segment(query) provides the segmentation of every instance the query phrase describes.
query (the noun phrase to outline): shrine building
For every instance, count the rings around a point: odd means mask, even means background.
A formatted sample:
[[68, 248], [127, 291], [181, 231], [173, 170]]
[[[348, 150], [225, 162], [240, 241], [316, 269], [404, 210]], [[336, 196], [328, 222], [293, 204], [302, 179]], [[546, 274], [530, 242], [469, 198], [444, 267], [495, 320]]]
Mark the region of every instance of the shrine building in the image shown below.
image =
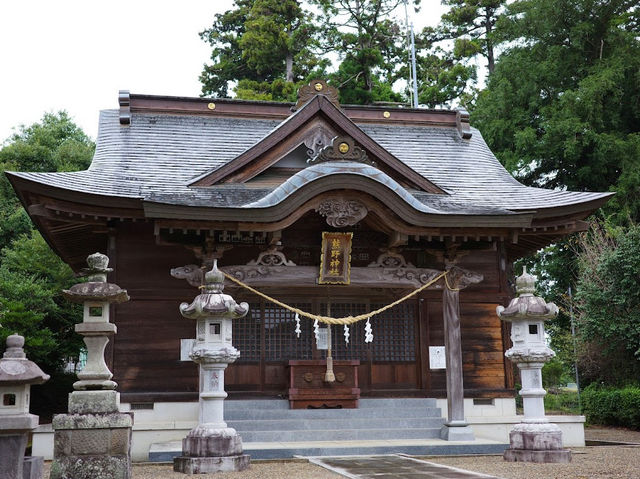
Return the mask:
[[[374, 398], [435, 398], [450, 424], [467, 420], [476, 435], [489, 434], [489, 422], [506, 434], [504, 416], [514, 416], [514, 370], [503, 354], [510, 346], [510, 330], [496, 315], [496, 306], [506, 305], [513, 295], [513, 262], [587, 226], [585, 219], [610, 198], [608, 193], [559, 191], [523, 186], [496, 159], [465, 111], [339, 105], [337, 91], [319, 79], [300, 89], [297, 104], [271, 102], [155, 96], [119, 92], [119, 109], [101, 111], [95, 156], [87, 171], [46, 173], [10, 172], [6, 174], [35, 225], [55, 252], [76, 271], [85, 266], [85, 257], [97, 251], [108, 254], [114, 271], [108, 279], [127, 290], [131, 301], [113, 306], [111, 318], [119, 330], [105, 353], [124, 406], [137, 412], [133, 436], [147, 424], [165, 424], [162, 438], [183, 437], [176, 423], [192, 421], [198, 397], [197, 365], [188, 360], [188, 348], [195, 334], [194, 323], [180, 316], [179, 304], [191, 301], [199, 292], [203, 272], [216, 258], [219, 268], [243, 284], [227, 280], [225, 292], [251, 305], [249, 315], [233, 322], [233, 343], [242, 356], [226, 370], [227, 401], [277, 398], [291, 400], [291, 407], [357, 407], [359, 400]], [[348, 326], [348, 344], [343, 325], [333, 325], [319, 344], [312, 321], [272, 302], [269, 297], [314, 315], [342, 318], [375, 311], [424, 286], [422, 291], [380, 314]], [[311, 365], [324, 366], [329, 342], [337, 380], [327, 384]], [[339, 243], [323, 243], [323, 233]], [[257, 296], [245, 284], [267, 296]]]

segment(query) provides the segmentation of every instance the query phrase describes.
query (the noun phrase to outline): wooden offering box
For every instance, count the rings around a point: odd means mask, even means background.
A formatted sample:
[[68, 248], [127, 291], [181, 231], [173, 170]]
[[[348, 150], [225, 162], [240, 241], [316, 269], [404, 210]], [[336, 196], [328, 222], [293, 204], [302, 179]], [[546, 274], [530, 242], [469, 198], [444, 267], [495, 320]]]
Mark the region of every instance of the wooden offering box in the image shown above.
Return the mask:
[[357, 408], [360, 391], [358, 384], [358, 372], [359, 360], [333, 361], [333, 368], [336, 379], [333, 383], [325, 382], [326, 360], [290, 360], [288, 364], [289, 372], [289, 400], [291, 409], [324, 408]]

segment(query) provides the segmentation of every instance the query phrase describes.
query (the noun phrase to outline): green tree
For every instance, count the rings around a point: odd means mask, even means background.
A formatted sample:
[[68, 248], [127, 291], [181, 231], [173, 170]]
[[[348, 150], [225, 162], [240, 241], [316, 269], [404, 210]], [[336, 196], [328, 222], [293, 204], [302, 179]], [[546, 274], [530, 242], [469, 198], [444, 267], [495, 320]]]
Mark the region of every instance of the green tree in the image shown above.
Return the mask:
[[580, 331], [582, 340], [581, 355], [581, 363], [585, 365], [583, 376], [590, 382], [595, 381], [618, 385], [632, 379], [636, 380], [640, 371], [640, 227], [632, 224], [630, 227], [606, 230], [602, 227], [595, 227], [581, 238], [579, 258], [580, 272], [577, 287], [576, 301]]
[[[0, 315], [0, 342], [15, 331], [25, 336], [27, 354], [49, 373], [61, 367], [67, 357], [77, 356], [81, 343], [79, 338], [73, 331], [73, 324], [82, 318], [78, 308], [61, 298], [61, 290], [74, 283], [72, 270], [56, 256], [33, 226], [5, 176], [0, 175]], [[75, 125], [66, 112], [46, 113], [40, 122], [27, 127], [23, 126], [5, 142], [5, 146], [0, 151], [0, 167], [3, 172], [9, 170], [32, 171], [70, 171], [88, 168], [94, 149], [94, 143]]]
[[509, 14], [500, 25], [501, 34], [514, 45], [501, 54], [486, 89], [479, 97], [472, 119], [500, 160], [526, 184], [550, 187], [565, 187], [575, 190], [601, 190], [615, 189], [620, 192], [615, 201], [610, 203], [608, 211], [619, 216], [621, 222], [628, 213], [633, 219], [638, 213], [638, 159], [640, 155], [640, 111], [627, 105], [640, 104], [640, 42], [633, 28], [637, 25], [638, 3], [627, 0], [615, 0], [604, 2], [593, 0], [520, 0], [509, 6]]
[[456, 57], [469, 59], [479, 55], [487, 59], [487, 70], [490, 74], [495, 70], [496, 47], [499, 42], [494, 32], [497, 23], [504, 10], [507, 0], [445, 0], [441, 2], [451, 8], [441, 17], [441, 22], [436, 28], [428, 27], [423, 30], [423, 35], [432, 42], [453, 41], [453, 52]]
[[403, 96], [391, 90], [394, 83], [400, 77], [400, 66], [406, 63], [406, 49], [404, 32], [393, 14], [403, 2], [399, 0], [311, 0], [322, 10], [321, 23], [325, 27], [323, 35], [327, 50], [337, 52], [341, 60], [337, 72], [332, 75], [332, 83], [339, 87], [341, 104], [367, 104], [377, 101], [403, 101]]
[[311, 13], [303, 9], [298, 0], [235, 0], [234, 9], [216, 15], [212, 27], [200, 33], [201, 38], [212, 46], [212, 64], [205, 66], [200, 78], [203, 96], [228, 97], [231, 84], [244, 81], [235, 91], [237, 98], [287, 100], [276, 96], [281, 89], [278, 85], [264, 98], [265, 91], [272, 89], [265, 86], [279, 79], [291, 83], [306, 79], [312, 72], [322, 70], [327, 62], [318, 56], [317, 32]]

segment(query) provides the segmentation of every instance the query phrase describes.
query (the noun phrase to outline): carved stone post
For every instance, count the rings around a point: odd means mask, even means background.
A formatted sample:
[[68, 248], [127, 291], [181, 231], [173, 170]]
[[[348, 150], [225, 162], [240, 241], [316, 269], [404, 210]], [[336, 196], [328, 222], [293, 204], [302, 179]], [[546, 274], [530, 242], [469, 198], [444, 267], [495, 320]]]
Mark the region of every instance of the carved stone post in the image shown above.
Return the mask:
[[462, 351], [459, 305], [459, 290], [473, 283], [478, 283], [484, 278], [480, 275], [454, 266], [448, 269], [447, 283], [452, 289], [445, 285], [443, 292], [443, 305], [446, 369], [447, 400], [448, 410], [447, 420], [441, 430], [441, 439], [453, 441], [465, 441], [474, 439], [474, 433], [465, 418], [464, 409], [464, 397]]
[[131, 429], [133, 422], [133, 414], [119, 412], [119, 395], [115, 390], [117, 384], [111, 380], [112, 375], [105, 362], [104, 351], [111, 335], [117, 332], [116, 326], [109, 322], [109, 304], [129, 301], [128, 293], [115, 284], [106, 283], [106, 274], [113, 270], [107, 267], [109, 259], [106, 255], [95, 253], [87, 258], [88, 268], [84, 270], [89, 282], [76, 284], [68, 290], [63, 291], [63, 295], [70, 301], [84, 304], [83, 322], [75, 326], [76, 332], [82, 335], [87, 348], [87, 364], [78, 375], [79, 380], [73, 384], [75, 391], [69, 395], [69, 414], [56, 415], [53, 420], [54, 438], [54, 461], [51, 468], [51, 479], [95, 479], [99, 478], [126, 479], [131, 478]]
[[180, 312], [186, 318], [197, 320], [196, 337], [190, 357], [199, 367], [200, 396], [199, 401], [199, 424], [190, 431], [182, 443], [182, 456], [174, 459], [174, 471], [188, 474], [211, 473], [221, 471], [239, 471], [247, 468], [251, 462], [249, 456], [242, 454], [242, 443], [241, 438], [234, 429], [228, 427], [224, 420], [223, 402], [227, 395], [224, 389], [224, 372], [228, 364], [234, 362], [240, 355], [239, 351], [232, 346], [232, 320], [246, 315], [249, 309], [248, 303], [237, 304], [231, 296], [222, 293], [224, 286], [224, 274], [217, 269], [217, 260], [214, 260], [213, 269], [205, 274], [204, 292], [196, 297], [191, 304], [185, 303], [180, 304]]
[[542, 298], [534, 296], [536, 278], [526, 272], [526, 267], [523, 274], [516, 279], [516, 290], [519, 296], [511, 301], [507, 308], [498, 305], [497, 313], [501, 320], [513, 322], [511, 338], [514, 345], [504, 355], [516, 363], [521, 373], [522, 388], [519, 394], [523, 397], [524, 421], [516, 425], [510, 433], [510, 448], [505, 451], [504, 459], [508, 461], [547, 463], [565, 463], [571, 461], [571, 451], [562, 449], [562, 433], [557, 425], [549, 423], [544, 410], [544, 397], [546, 393], [542, 386], [541, 370], [545, 362], [556, 355], [546, 344], [544, 332], [544, 321], [555, 317], [559, 313], [556, 304], [545, 302]]
[[38, 416], [29, 413], [30, 385], [45, 383], [49, 378], [36, 364], [28, 360], [23, 350], [24, 338], [15, 334], [7, 337], [6, 343], [7, 347], [2, 359], [0, 359], [0, 478], [7, 479], [38, 479], [42, 477], [43, 458], [25, 458], [24, 454], [27, 445], [29, 433], [38, 426]]

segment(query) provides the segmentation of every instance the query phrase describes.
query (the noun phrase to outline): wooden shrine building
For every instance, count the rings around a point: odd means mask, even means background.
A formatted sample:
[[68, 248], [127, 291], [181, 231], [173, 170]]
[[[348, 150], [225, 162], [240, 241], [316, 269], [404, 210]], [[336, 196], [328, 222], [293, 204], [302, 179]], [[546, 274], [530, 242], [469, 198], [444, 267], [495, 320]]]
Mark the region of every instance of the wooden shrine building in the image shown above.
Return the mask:
[[[331, 328], [334, 360], [358, 360], [357, 373], [361, 396], [447, 397], [447, 370], [431, 368], [428, 347], [446, 346], [461, 351], [461, 377], [455, 379], [467, 398], [514, 397], [514, 374], [503, 352], [510, 346], [509, 332], [495, 313], [496, 306], [506, 304], [511, 297], [512, 262], [586, 226], [584, 219], [606, 201], [610, 194], [548, 190], [523, 186], [502, 167], [463, 111], [339, 105], [337, 91], [321, 80], [302, 88], [297, 104], [216, 99], [167, 97], [120, 93], [118, 110], [101, 111], [95, 158], [87, 171], [51, 173], [6, 173], [33, 221], [56, 253], [76, 271], [84, 266], [87, 255], [99, 251], [108, 254], [115, 272], [110, 280], [127, 289], [132, 301], [115, 306], [112, 317], [119, 331], [107, 353], [123, 402], [135, 403], [196, 401], [197, 397], [197, 366], [181, 359], [181, 340], [194, 337], [194, 325], [181, 317], [177, 306], [198, 294], [200, 269], [216, 258], [221, 269], [267, 295], [308, 312], [338, 317], [364, 313], [390, 303], [448, 269], [453, 295], [442, 279], [413, 298], [371, 319], [374, 341], [366, 343], [363, 320], [350, 326], [350, 343], [344, 342], [342, 326]], [[226, 387], [232, 397], [286, 397], [289, 389], [288, 362], [323, 358], [325, 353], [316, 349], [312, 321], [302, 318], [300, 338], [295, 332], [294, 314], [228, 281], [225, 292], [252, 305], [248, 317], [234, 322], [233, 341], [242, 357], [227, 369]], [[348, 284], [318, 284], [323, 232], [353, 232]], [[459, 325], [445, 334], [444, 309], [459, 307]], [[456, 304], [446, 305], [448, 290]]]

